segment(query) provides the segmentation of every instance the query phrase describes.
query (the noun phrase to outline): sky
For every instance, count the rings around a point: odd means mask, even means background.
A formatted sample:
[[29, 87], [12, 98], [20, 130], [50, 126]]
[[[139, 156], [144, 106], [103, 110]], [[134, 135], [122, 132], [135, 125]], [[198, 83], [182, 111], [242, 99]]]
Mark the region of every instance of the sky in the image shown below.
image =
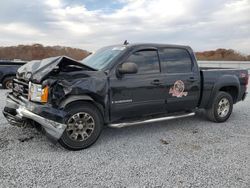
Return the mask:
[[85, 49], [90, 51], [94, 51], [103, 46], [115, 44], [122, 44], [126, 39], [131, 43], [149, 43], [182, 44], [191, 46], [196, 51], [212, 50], [219, 48], [227, 48], [234, 49], [245, 54], [250, 54], [250, 0], [175, 0], [83, 0], [7, 0], [9, 1], [0, 0], [0, 46], [8, 46], [20, 44], [29, 44], [40, 43], [44, 45], [58, 45], [75, 47]]

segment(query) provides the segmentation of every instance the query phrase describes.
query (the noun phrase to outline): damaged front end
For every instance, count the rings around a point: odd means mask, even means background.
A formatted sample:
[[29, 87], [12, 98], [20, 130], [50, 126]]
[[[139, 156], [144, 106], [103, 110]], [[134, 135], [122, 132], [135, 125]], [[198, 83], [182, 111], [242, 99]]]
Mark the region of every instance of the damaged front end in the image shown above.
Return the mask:
[[10, 124], [16, 126], [22, 126], [29, 121], [33, 121], [39, 123], [48, 135], [49, 136], [54, 139], [57, 140], [60, 138], [64, 131], [66, 127], [66, 126], [63, 121], [64, 118], [66, 114], [63, 110], [60, 110], [53, 108], [49, 105], [45, 105], [33, 103], [29, 101], [23, 97], [18, 98], [18, 99], [11, 93], [9, 93], [6, 100], [6, 105], [3, 112], [4, 115]]
[[105, 106], [108, 98], [107, 79], [106, 74], [102, 71], [98, 71], [75, 60], [63, 56], [59, 57], [50, 58], [39, 61], [31, 61], [18, 69], [17, 76], [13, 81], [13, 88], [12, 92], [8, 93], [6, 104], [3, 113], [10, 124], [20, 126], [25, 122], [30, 121], [38, 122], [49, 136], [56, 140], [60, 139], [61, 136], [67, 126], [65, 123], [67, 118], [67, 114], [65, 111], [65, 106], [76, 99], [80, 99], [84, 96], [97, 102], [101, 106]]

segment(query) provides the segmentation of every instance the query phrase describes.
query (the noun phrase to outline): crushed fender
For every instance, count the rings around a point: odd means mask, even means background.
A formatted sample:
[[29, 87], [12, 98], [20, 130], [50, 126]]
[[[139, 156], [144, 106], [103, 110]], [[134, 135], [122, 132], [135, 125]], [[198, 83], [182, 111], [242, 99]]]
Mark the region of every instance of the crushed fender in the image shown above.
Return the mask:
[[105, 72], [97, 70], [85, 65], [82, 63], [67, 57], [63, 56], [53, 57], [38, 61], [33, 61], [29, 62], [20, 68], [17, 73], [17, 78], [36, 83], [50, 86], [50, 93], [52, 93], [51, 104], [58, 106], [57, 105], [68, 96], [75, 95], [88, 95], [98, 102], [104, 105], [107, 103], [108, 99], [107, 95], [108, 93], [108, 86], [107, 77]]

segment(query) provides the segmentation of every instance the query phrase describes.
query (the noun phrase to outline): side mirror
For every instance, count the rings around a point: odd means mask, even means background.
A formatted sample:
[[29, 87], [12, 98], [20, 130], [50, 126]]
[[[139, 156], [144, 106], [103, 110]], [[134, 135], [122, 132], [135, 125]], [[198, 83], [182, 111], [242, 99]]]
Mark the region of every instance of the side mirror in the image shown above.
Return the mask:
[[118, 69], [119, 74], [134, 74], [138, 72], [138, 68], [137, 64], [136, 64], [132, 62], [126, 62], [122, 64]]

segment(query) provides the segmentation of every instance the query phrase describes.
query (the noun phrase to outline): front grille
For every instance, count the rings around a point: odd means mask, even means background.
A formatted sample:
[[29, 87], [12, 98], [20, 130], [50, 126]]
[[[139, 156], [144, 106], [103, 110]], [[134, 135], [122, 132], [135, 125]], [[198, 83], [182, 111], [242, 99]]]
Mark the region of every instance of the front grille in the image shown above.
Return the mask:
[[17, 79], [13, 79], [13, 93], [16, 97], [20, 96], [24, 96], [22, 97], [28, 98], [28, 87], [29, 87], [27, 82], [22, 81]]

